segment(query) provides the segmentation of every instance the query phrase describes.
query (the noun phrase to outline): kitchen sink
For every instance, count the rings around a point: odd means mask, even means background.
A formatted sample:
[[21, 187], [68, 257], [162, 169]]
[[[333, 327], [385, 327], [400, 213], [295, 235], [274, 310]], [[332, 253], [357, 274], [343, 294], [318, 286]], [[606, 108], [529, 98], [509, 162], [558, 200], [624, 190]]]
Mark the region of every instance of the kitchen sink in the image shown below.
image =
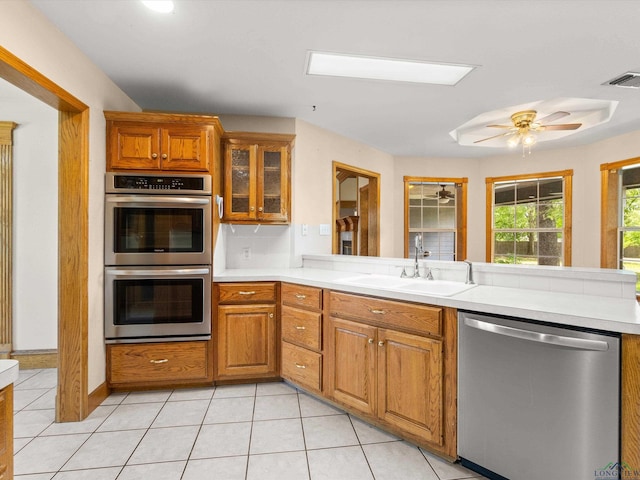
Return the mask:
[[462, 292], [477, 286], [474, 284], [467, 284], [460, 282], [441, 280], [427, 280], [420, 278], [400, 278], [387, 275], [371, 274], [366, 274], [347, 278], [340, 280], [336, 280], [336, 283], [356, 286], [378, 288], [389, 290], [437, 296], [451, 296]]

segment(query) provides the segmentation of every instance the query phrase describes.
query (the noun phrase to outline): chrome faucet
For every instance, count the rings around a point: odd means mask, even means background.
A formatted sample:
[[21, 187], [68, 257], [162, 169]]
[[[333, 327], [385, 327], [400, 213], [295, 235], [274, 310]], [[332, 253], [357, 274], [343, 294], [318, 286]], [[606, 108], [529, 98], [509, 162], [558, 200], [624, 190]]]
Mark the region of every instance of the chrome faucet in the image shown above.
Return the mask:
[[[423, 257], [428, 257], [432, 253], [429, 251], [425, 251], [423, 247], [422, 238], [422, 234], [417, 234], [415, 238], [415, 250], [414, 271], [413, 278], [420, 278], [420, 269], [418, 259], [419, 255]], [[431, 275], [431, 272], [429, 271], [428, 275]]]
[[468, 260], [464, 260], [464, 264], [465, 263], [467, 268], [466, 275], [466, 279], [465, 284], [476, 284], [473, 280], [472, 262]]

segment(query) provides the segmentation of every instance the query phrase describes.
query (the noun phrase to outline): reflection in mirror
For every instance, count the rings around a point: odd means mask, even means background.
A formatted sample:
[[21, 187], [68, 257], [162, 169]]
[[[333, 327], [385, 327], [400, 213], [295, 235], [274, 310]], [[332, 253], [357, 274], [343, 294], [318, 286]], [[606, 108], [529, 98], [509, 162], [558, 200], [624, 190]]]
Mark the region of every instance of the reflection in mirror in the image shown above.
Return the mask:
[[333, 161], [333, 176], [334, 180], [333, 191], [333, 254], [379, 256], [379, 174], [339, 163]]

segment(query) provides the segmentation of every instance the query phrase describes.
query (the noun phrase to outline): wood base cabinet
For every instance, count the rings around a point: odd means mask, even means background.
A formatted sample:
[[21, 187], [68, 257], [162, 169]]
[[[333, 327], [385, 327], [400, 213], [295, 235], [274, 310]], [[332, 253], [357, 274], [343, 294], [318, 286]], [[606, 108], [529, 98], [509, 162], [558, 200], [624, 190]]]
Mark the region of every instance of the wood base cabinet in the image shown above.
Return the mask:
[[215, 380], [229, 380], [279, 378], [278, 345], [277, 339], [278, 319], [276, 303], [277, 293], [277, 285], [271, 281], [265, 283], [247, 283], [217, 284], [214, 289], [214, 296], [217, 300], [216, 317], [214, 321], [214, 334], [216, 349], [217, 347]]
[[330, 316], [325, 323], [325, 395], [346, 409], [413, 441], [426, 448], [452, 458], [456, 455], [456, 314], [455, 310], [401, 302], [330, 291], [329, 300]]
[[323, 391], [322, 377], [323, 373], [322, 338], [322, 319], [323, 289], [287, 283], [282, 283], [281, 288], [281, 303], [282, 358], [281, 373], [283, 378], [290, 380], [304, 388], [314, 392], [319, 392]]
[[9, 480], [13, 479], [13, 457], [14, 453], [13, 442], [13, 383], [0, 390], [0, 480]]
[[196, 385], [208, 384], [213, 382], [213, 367], [210, 341], [147, 343], [133, 344], [107, 344], [107, 381], [110, 388], [142, 388]]

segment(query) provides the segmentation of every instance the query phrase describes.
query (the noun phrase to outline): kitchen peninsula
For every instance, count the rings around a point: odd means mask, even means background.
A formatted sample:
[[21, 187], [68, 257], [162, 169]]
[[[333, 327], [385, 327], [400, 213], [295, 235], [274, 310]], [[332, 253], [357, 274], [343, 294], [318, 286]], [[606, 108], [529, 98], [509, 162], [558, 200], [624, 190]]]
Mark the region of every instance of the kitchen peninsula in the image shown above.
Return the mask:
[[[324, 350], [320, 350], [321, 379], [320, 388], [310, 388], [296, 378], [286, 375], [283, 355], [282, 376], [311, 392], [450, 459], [456, 458], [456, 408], [457, 399], [456, 380], [457, 330], [456, 311], [463, 310], [516, 318], [558, 326], [620, 334], [622, 339], [621, 384], [621, 460], [630, 465], [640, 464], [638, 456], [638, 407], [640, 395], [638, 382], [640, 319], [640, 309], [635, 298], [635, 275], [621, 271], [581, 268], [535, 267], [473, 263], [473, 273], [477, 286], [464, 285], [466, 266], [460, 262], [424, 262], [434, 271], [434, 285], [456, 282], [461, 291], [447, 296], [418, 292], [431, 281], [424, 279], [399, 279], [402, 266], [410, 266], [407, 259], [348, 257], [325, 255], [309, 255], [302, 258], [302, 268], [270, 269], [230, 269], [214, 274], [213, 283], [278, 282], [289, 285], [320, 289], [323, 293], [325, 301], [322, 312]], [[402, 346], [406, 337], [392, 339], [390, 333], [410, 334], [410, 340], [422, 339], [428, 341], [412, 345], [413, 351], [420, 351], [422, 365], [429, 365], [429, 357], [434, 363], [420, 371], [421, 375], [429, 374], [430, 382], [440, 372], [443, 397], [436, 400], [442, 408], [442, 441], [424, 441], [425, 436], [408, 434], [407, 428], [399, 427], [384, 416], [386, 406], [365, 412], [360, 404], [356, 409], [335, 386], [336, 360], [348, 358], [336, 353], [336, 332], [356, 332], [351, 336], [342, 336], [340, 341], [348, 342], [360, 335], [363, 346], [359, 353], [365, 353], [367, 344], [385, 349], [388, 340]], [[405, 312], [405, 306], [423, 306], [437, 310], [441, 323], [433, 323], [433, 312], [424, 312], [419, 316], [425, 320], [424, 331], [416, 333], [413, 326], [388, 326], [375, 318], [377, 313]], [[389, 397], [381, 387], [380, 371], [387, 357], [377, 355], [377, 368], [378, 400]], [[349, 311], [349, 300], [359, 302], [360, 318], [356, 318]], [[433, 419], [423, 422], [428, 432], [435, 432]], [[292, 349], [283, 332], [282, 352]], [[437, 357], [436, 342], [443, 342], [442, 359]], [[298, 361], [293, 367], [306, 372], [308, 365]], [[399, 349], [393, 358], [407, 360]], [[359, 361], [360, 356], [353, 354], [351, 363]], [[379, 303], [389, 301], [388, 311]], [[434, 365], [439, 362], [442, 368], [439, 372]], [[423, 418], [429, 419], [429, 414], [421, 411]], [[307, 354], [319, 351], [306, 348]], [[334, 303], [343, 299], [348, 302]]]

